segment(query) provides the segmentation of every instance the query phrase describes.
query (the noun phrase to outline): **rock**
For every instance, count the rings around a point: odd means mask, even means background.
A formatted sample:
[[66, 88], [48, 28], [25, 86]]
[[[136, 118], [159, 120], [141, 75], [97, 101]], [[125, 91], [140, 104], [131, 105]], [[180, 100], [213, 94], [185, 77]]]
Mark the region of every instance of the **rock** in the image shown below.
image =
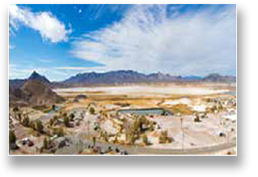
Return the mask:
[[68, 144], [68, 140], [64, 137], [60, 137], [55, 140], [56, 146], [58, 148], [62, 148]]
[[146, 146], [146, 144], [143, 140], [142, 138], [138, 139], [133, 143], [136, 145], [142, 146]]
[[113, 143], [116, 141], [116, 137], [114, 136], [112, 136], [108, 138], [108, 142]]
[[117, 141], [120, 143], [122, 143], [126, 142], [126, 134], [125, 133], [121, 133], [123, 134], [119, 134], [117, 137]]

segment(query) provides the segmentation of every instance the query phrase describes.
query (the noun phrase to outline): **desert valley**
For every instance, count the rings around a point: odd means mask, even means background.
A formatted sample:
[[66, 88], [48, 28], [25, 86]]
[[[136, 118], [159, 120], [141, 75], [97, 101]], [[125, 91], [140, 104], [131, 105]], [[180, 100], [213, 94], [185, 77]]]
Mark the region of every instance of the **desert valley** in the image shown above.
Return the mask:
[[104, 73], [89, 73], [79, 74], [62, 82], [51, 82], [45, 77], [34, 71], [28, 79], [20, 80], [9, 80], [9, 142], [10, 154], [52, 154], [59, 155], [64, 154], [69, 155], [78, 154], [82, 155], [111, 154], [135, 155], [139, 154], [156, 155], [236, 155], [236, 131], [237, 127], [236, 112], [236, 77], [213, 74], [202, 78], [198, 77], [191, 77], [171, 76], [167, 74], [158, 73], [147, 75], [132, 71], [125, 71], [121, 70]]
[[237, 33], [236, 4], [230, 4], [14, 4], [9, 6], [9, 112], [9, 155], [156, 155], [226, 155], [237, 156]]

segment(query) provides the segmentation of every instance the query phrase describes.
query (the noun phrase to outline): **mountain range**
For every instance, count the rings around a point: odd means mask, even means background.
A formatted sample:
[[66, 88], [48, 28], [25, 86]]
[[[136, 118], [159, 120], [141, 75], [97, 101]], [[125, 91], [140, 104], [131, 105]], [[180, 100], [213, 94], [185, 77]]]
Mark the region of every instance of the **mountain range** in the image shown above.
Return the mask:
[[217, 74], [211, 74], [205, 77], [197, 76], [191, 75], [193, 76], [173, 76], [168, 74], [164, 74], [160, 72], [156, 73], [149, 74], [145, 74], [130, 70], [119, 70], [117, 71], [112, 71], [104, 73], [88, 72], [90, 73], [81, 73], [71, 77], [59, 83], [60, 84], [66, 85], [83, 86], [99, 84], [113, 84], [134, 83], [140, 83], [161, 82], [181, 82], [185, 81], [198, 82], [236, 82], [236, 77], [234, 76], [224, 76]]
[[27, 80], [40, 80], [42, 84], [46, 85], [50, 87], [61, 87], [80, 86], [97, 85], [101, 84], [105, 85], [114, 84], [137, 83], [144, 83], [167, 82], [182, 82], [186, 81], [193, 82], [236, 82], [236, 76], [223, 76], [219, 74], [214, 73], [204, 77], [191, 75], [192, 76], [173, 76], [169, 74], [164, 74], [160, 72], [157, 73], [147, 74], [140, 73], [132, 70], [119, 70], [117, 71], [113, 71], [102, 73], [92, 72], [84, 73], [80, 73], [65, 80], [60, 82], [50, 82], [46, 77], [41, 75], [34, 71], [29, 78], [24, 80], [20, 79], [9, 80], [10, 87], [14, 88], [18, 88], [22, 86]]
[[9, 101], [10, 105], [13, 105], [19, 103], [19, 105], [24, 105], [29, 104], [34, 105], [53, 104], [58, 103], [64, 101], [64, 99], [56, 94], [52, 89], [56, 87], [73, 87], [93, 85], [106, 84], [106, 85], [113, 84], [138, 83], [144, 83], [167, 82], [222, 82], [227, 83], [236, 82], [236, 77], [232, 76], [222, 76], [218, 74], [211, 74], [205, 77], [193, 76], [172, 76], [168, 74], [164, 74], [159, 72], [151, 74], [145, 74], [130, 70], [121, 70], [117, 71], [112, 71], [104, 73], [88, 72], [90, 73], [81, 73], [71, 77], [63, 81], [59, 82], [50, 82], [46, 77], [39, 74], [35, 71], [31, 74], [29, 78], [25, 79], [19, 79], [9, 80]]

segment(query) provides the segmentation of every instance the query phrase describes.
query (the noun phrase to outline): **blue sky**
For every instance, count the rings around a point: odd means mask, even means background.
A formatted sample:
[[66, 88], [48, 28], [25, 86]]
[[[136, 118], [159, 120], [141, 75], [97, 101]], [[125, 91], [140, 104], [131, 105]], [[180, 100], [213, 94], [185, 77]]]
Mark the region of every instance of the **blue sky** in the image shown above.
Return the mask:
[[9, 5], [9, 78], [27, 78], [34, 69], [51, 80], [60, 81], [78, 73], [95, 71], [102, 72], [113, 70], [130, 69], [146, 73], [164, 72], [173, 75], [199, 75], [203, 76], [212, 73], [219, 73], [225, 75], [236, 75], [236, 16], [235, 5]]

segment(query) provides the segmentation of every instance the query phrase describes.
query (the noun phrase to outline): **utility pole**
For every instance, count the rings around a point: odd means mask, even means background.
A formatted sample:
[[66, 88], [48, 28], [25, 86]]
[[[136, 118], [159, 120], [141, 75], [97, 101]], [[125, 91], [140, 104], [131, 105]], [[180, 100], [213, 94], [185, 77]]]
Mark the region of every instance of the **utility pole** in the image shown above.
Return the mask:
[[182, 139], [182, 150], [184, 150], [184, 135], [183, 122], [183, 118], [181, 116], [180, 121], [181, 125]]
[[90, 137], [90, 126], [89, 128], [90, 124], [90, 121], [88, 120], [87, 122], [88, 124], [87, 128], [88, 128], [87, 132], [88, 130], [88, 137]]

